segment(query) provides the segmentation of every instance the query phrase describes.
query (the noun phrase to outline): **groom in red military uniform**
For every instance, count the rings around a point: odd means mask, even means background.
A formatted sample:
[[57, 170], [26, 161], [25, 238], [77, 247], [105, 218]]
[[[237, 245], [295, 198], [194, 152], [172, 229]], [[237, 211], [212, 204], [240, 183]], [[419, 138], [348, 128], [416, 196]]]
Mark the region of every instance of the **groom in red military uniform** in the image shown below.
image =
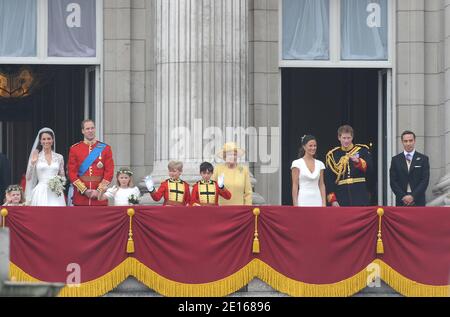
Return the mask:
[[84, 141], [74, 144], [70, 149], [68, 161], [68, 173], [70, 181], [74, 185], [73, 205], [78, 206], [103, 206], [107, 205], [107, 200], [99, 201], [98, 198], [107, 188], [113, 178], [114, 172], [114, 163], [112, 155], [112, 151], [110, 146], [97, 140], [96, 135], [95, 124], [93, 120], [88, 119], [83, 121], [81, 125], [84, 137]]

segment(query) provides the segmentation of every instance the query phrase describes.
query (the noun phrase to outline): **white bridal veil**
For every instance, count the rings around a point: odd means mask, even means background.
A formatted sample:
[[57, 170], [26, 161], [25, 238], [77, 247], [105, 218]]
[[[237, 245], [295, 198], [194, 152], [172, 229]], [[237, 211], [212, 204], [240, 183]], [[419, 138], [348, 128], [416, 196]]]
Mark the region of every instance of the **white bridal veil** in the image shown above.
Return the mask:
[[56, 144], [56, 138], [54, 133], [52, 129], [46, 127], [44, 128], [43, 128], [38, 132], [30, 152], [27, 168], [26, 177], [26, 181], [25, 196], [27, 205], [31, 200], [31, 197], [33, 190], [37, 184], [38, 180], [37, 181], [36, 165], [34, 166], [31, 165], [31, 161], [33, 153], [37, 148], [38, 144], [39, 146], [40, 139], [39, 137], [41, 133], [46, 132], [51, 132], [53, 135], [53, 151], [55, 150]]

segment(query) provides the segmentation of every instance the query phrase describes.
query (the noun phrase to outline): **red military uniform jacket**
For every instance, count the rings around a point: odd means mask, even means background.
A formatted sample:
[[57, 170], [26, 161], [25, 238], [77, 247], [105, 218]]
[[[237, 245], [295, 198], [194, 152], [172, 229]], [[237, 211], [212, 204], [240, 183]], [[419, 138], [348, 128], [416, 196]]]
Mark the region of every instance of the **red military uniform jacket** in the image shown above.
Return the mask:
[[107, 206], [108, 200], [100, 201], [96, 199], [91, 199], [84, 195], [83, 195], [87, 189], [97, 190], [103, 193], [112, 180], [114, 175], [114, 164], [111, 147], [108, 145], [104, 148], [101, 154], [93, 163], [83, 175], [78, 175], [79, 167], [97, 145], [100, 141], [96, 141], [91, 144], [87, 141], [83, 141], [75, 144], [70, 148], [68, 162], [68, 173], [70, 181], [73, 184], [74, 188], [73, 204], [77, 206]]
[[153, 200], [158, 201], [164, 196], [164, 201], [163, 205], [180, 206], [187, 206], [190, 202], [190, 192], [189, 185], [185, 182], [180, 179], [176, 180], [168, 179], [166, 181], [162, 182], [159, 188], [150, 193]]
[[221, 190], [218, 185], [215, 181], [211, 180], [208, 182], [201, 180], [196, 183], [193, 187], [191, 198], [191, 205], [196, 206], [209, 206], [211, 205], [218, 206], [218, 198], [220, 194], [224, 199], [228, 200], [231, 198], [231, 194], [224, 186]]

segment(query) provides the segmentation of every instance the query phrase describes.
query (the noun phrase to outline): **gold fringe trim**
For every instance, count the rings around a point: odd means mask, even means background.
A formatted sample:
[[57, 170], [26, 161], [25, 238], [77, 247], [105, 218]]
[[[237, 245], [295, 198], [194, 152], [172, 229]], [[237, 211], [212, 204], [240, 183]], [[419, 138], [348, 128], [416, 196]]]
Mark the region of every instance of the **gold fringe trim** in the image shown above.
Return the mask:
[[43, 282], [37, 279], [36, 279], [25, 272], [17, 266], [14, 263], [10, 262], [10, 268], [9, 277], [11, 281], [26, 282], [34, 283], [41, 282]]
[[265, 263], [259, 260], [256, 260], [257, 271], [259, 272], [256, 276], [276, 290], [291, 296], [302, 297], [344, 297], [353, 295], [365, 288], [367, 285], [367, 278], [369, 274], [365, 268], [360, 272], [349, 278], [339, 282], [331, 284], [310, 284], [297, 281], [287, 277], [276, 271], [271, 267]]
[[[94, 280], [80, 284], [81, 285], [67, 286], [63, 287], [58, 296], [59, 297], [95, 297], [102, 296], [114, 289], [127, 278], [132, 270], [132, 258], [128, 258], [112, 270], [104, 275]], [[29, 275], [21, 269], [11, 262], [10, 263], [10, 278], [15, 281], [30, 282], [34, 283], [39, 282], [43, 282]]]
[[397, 272], [382, 260], [377, 259], [372, 263], [379, 265], [381, 270], [381, 279], [387, 283], [391, 287], [399, 293], [405, 296], [410, 297], [450, 297], [450, 285], [437, 286], [422, 284], [415, 281], [409, 279]]
[[163, 277], [150, 269], [145, 265], [133, 258], [133, 271], [132, 275], [135, 277], [141, 282], [161, 295], [171, 297], [221, 297], [226, 296], [235, 292], [247, 285], [256, 275], [256, 271], [258, 267], [257, 262], [260, 260], [252, 260], [251, 262], [235, 273], [223, 279], [209, 283], [197, 284], [188, 284], [176, 282]]
[[[108, 273], [96, 279], [73, 287], [65, 286], [60, 293], [59, 297], [88, 297], [101, 296], [113, 290], [129, 276], [133, 276], [138, 280], [161, 295], [172, 297], [220, 297], [229, 295], [241, 289], [257, 276], [262, 280], [276, 290], [291, 296], [316, 297], [342, 297], [354, 295], [367, 286], [367, 278], [371, 273], [365, 269], [353, 276], [340, 282], [329, 284], [308, 284], [291, 279], [276, 271], [271, 267], [259, 259], [255, 259], [235, 273], [223, 279], [209, 283], [197, 284], [189, 284], [172, 281], [158, 274], [136, 259], [130, 257]], [[376, 259], [373, 263], [380, 266], [381, 279], [402, 295], [416, 297], [450, 297], [450, 285], [438, 286], [427, 285], [415, 282], [401, 275], [380, 259]], [[30, 282], [41, 282], [26, 273], [11, 262], [10, 267], [10, 278], [17, 281]]]

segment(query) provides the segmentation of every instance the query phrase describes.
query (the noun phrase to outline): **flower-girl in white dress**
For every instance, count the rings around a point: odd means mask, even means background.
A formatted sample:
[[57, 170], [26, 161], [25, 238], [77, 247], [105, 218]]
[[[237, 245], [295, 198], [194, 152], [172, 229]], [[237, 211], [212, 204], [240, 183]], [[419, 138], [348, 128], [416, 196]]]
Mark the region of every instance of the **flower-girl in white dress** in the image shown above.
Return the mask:
[[125, 168], [120, 168], [116, 174], [117, 184], [110, 188], [103, 194], [100, 196], [99, 200], [104, 200], [108, 199], [112, 200], [114, 206], [122, 206], [135, 205], [139, 204], [139, 200], [141, 195], [138, 187], [134, 186], [132, 178], [133, 173], [129, 168], [123, 167]]

